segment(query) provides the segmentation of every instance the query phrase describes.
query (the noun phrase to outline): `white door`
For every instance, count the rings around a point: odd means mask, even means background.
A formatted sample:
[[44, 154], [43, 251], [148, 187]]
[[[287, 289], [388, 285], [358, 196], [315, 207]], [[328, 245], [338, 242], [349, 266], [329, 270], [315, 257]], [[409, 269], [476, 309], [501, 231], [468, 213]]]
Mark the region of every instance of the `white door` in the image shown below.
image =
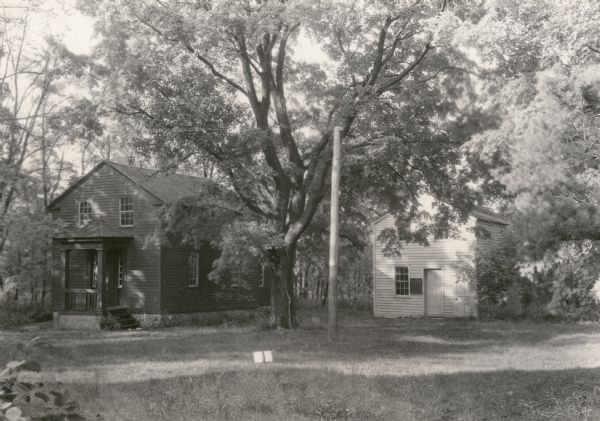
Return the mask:
[[443, 316], [443, 292], [442, 269], [425, 269], [424, 273], [425, 289], [425, 315], [430, 316]]

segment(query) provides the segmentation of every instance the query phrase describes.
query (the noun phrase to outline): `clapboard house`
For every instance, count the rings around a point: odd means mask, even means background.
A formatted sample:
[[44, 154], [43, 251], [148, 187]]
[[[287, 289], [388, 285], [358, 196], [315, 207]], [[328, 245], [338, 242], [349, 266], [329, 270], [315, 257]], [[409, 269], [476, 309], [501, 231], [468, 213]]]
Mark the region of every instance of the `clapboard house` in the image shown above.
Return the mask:
[[508, 221], [504, 217], [486, 209], [478, 209], [473, 211], [465, 224], [460, 227], [458, 237], [431, 239], [428, 246], [406, 241], [401, 246], [400, 255], [385, 255], [382, 242], [376, 240], [385, 229], [395, 229], [395, 218], [390, 214], [385, 215], [372, 223], [373, 265], [373, 300], [375, 317], [418, 317], [422, 316], [439, 317], [468, 317], [477, 316], [477, 275], [476, 260], [494, 252], [508, 234]]
[[52, 293], [54, 315], [60, 325], [83, 326], [97, 325], [100, 318], [104, 317], [128, 327], [143, 323], [155, 323], [166, 317], [199, 317], [207, 312], [250, 309], [269, 304], [270, 281], [259, 264], [250, 268], [235, 268], [235, 282], [213, 282], [207, 277], [219, 252], [208, 243], [196, 247], [174, 243], [161, 232], [160, 213], [162, 208], [181, 198], [197, 195], [211, 180], [186, 175], [161, 173], [151, 170], [107, 161], [103, 161], [75, 183], [49, 205], [48, 209], [53, 218], [63, 221], [64, 229], [54, 237], [54, 249], [56, 273]]

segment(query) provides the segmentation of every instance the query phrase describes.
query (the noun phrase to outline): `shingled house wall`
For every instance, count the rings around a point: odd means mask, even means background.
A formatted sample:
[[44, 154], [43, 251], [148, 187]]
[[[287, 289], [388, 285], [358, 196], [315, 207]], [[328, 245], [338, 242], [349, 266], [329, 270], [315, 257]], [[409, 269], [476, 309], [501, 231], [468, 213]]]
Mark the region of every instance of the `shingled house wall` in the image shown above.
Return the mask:
[[[160, 311], [160, 245], [158, 241], [158, 205], [157, 201], [115, 170], [109, 165], [102, 165], [82, 183], [66, 193], [55, 206], [49, 209], [53, 218], [60, 219], [67, 224], [67, 229], [78, 227], [78, 208], [80, 200], [88, 200], [92, 201], [93, 219], [104, 222], [131, 234], [133, 238], [126, 252], [126, 278], [125, 293], [127, 305], [135, 312], [147, 312], [151, 313]], [[72, 272], [70, 278], [70, 287], [89, 287], [80, 277], [86, 276], [85, 269], [86, 262], [84, 254], [79, 251], [73, 251], [73, 258], [70, 264]], [[133, 198], [134, 214], [134, 227], [119, 227], [119, 201], [121, 197], [129, 197]], [[57, 290], [62, 287], [57, 285]]]
[[[507, 257], [502, 256], [506, 242], [510, 240], [511, 233], [506, 224], [489, 221], [479, 220], [477, 223], [477, 230], [478, 234], [477, 239], [476, 260], [479, 264], [494, 257], [502, 259]], [[506, 293], [505, 311], [513, 315], [518, 315], [522, 313], [523, 307], [521, 300], [521, 291], [518, 284], [513, 284]], [[494, 309], [486, 309], [484, 304], [480, 302], [480, 308], [487, 314]], [[480, 270], [476, 266], [476, 275], [479, 276]]]
[[[207, 275], [217, 254], [206, 250], [201, 250], [201, 269], [200, 285], [196, 288], [188, 287], [188, 266], [189, 248], [163, 243], [160, 232], [159, 213], [163, 205], [186, 192], [190, 195], [195, 194], [207, 181], [200, 178], [180, 175], [164, 176], [153, 171], [104, 161], [72, 186], [49, 207], [52, 217], [60, 219], [67, 224], [67, 230], [78, 227], [78, 207], [81, 200], [92, 200], [93, 219], [117, 228], [133, 238], [126, 250], [126, 280], [124, 286], [124, 304], [141, 317], [145, 314], [165, 314], [205, 312], [217, 310], [252, 309], [265, 302], [270, 284], [258, 289], [259, 266], [245, 271], [241, 274], [249, 288], [223, 287], [208, 281]], [[88, 288], [87, 250], [71, 250], [69, 288]], [[119, 227], [119, 201], [120, 197], [132, 197], [134, 204], [134, 227]], [[61, 311], [64, 307], [64, 288], [58, 275], [53, 290], [54, 311]], [[60, 266], [60, 253], [55, 253], [57, 266]], [[165, 177], [165, 183], [161, 184], [161, 177]]]

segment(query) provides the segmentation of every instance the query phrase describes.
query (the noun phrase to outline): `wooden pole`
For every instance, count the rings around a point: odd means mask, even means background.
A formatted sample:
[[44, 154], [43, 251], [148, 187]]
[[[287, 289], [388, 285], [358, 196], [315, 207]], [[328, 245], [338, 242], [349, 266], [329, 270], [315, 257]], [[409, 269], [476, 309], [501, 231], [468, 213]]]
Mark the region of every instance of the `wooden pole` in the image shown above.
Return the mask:
[[330, 218], [330, 243], [329, 266], [328, 301], [328, 335], [330, 341], [338, 341], [337, 307], [337, 284], [338, 262], [338, 246], [339, 224], [339, 183], [341, 163], [341, 127], [335, 127], [333, 138], [333, 157], [332, 164]]

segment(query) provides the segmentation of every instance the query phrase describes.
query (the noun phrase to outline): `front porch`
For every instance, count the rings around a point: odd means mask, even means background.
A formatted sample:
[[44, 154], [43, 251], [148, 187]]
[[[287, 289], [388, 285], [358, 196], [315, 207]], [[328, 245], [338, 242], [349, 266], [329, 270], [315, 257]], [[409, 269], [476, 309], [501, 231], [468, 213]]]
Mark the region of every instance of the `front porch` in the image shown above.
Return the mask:
[[112, 228], [98, 222], [92, 222], [87, 225], [54, 238], [54, 245], [56, 268], [58, 281], [53, 289], [53, 305], [54, 311], [63, 314], [93, 314], [110, 307], [121, 306], [126, 300], [126, 279], [125, 272], [127, 248], [132, 237], [118, 229]]
[[97, 289], [74, 288], [65, 289], [64, 308], [64, 312], [75, 313], [94, 313], [98, 308], [98, 298]]

